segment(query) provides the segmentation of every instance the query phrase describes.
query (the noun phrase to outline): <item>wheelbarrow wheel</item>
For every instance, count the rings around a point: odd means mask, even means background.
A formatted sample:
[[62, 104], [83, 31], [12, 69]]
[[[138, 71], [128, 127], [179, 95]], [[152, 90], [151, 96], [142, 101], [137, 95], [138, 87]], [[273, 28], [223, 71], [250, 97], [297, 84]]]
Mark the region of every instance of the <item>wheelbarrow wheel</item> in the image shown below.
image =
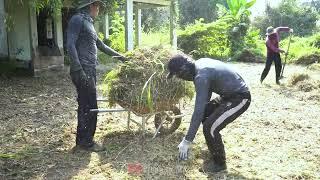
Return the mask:
[[[156, 129], [158, 129], [160, 125], [161, 125], [160, 129], [159, 130], [159, 134], [157, 135], [167, 135], [172, 133], [177, 129], [178, 129], [181, 123], [182, 119], [181, 117], [179, 118], [172, 118], [169, 116], [180, 115], [181, 113], [180, 109], [175, 106], [174, 105], [171, 109], [171, 110], [159, 113], [155, 115], [154, 121]], [[162, 126], [161, 124], [162, 123]]]

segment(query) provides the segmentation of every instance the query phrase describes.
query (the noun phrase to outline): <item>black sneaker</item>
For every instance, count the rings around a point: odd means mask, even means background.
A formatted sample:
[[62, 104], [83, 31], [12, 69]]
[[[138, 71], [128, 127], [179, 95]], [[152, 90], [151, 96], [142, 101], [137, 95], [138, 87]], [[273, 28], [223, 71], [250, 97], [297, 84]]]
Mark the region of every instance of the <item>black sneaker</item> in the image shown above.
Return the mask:
[[276, 82], [277, 85], [280, 85], [280, 81], [278, 79]]
[[105, 151], [106, 149], [105, 147], [101, 145], [96, 143], [95, 141], [93, 144], [89, 146], [83, 145], [77, 145], [78, 149], [89, 151], [94, 152], [98, 152]]
[[211, 161], [204, 162], [203, 167], [199, 169], [200, 172], [207, 173], [216, 173], [227, 169], [226, 163], [218, 164], [219, 163], [214, 163], [214, 161], [210, 160]]

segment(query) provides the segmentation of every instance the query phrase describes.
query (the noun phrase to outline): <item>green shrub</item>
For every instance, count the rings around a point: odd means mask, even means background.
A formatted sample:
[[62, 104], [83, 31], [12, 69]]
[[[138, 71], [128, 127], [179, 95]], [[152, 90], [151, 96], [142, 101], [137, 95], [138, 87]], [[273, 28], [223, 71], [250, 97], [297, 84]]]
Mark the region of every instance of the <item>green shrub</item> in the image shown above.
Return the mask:
[[265, 58], [261, 51], [257, 49], [250, 48], [248, 49], [246, 48], [240, 51], [237, 51], [235, 55], [232, 58], [233, 61], [246, 62], [251, 62], [260, 63], [264, 61], [265, 59]]
[[320, 48], [320, 33], [317, 34], [313, 36], [313, 41], [312, 39], [311, 45], [317, 48]]
[[178, 39], [178, 47], [182, 49], [186, 53], [193, 55], [196, 58], [205, 57], [209, 57], [221, 59], [227, 59], [230, 54], [230, 49], [229, 32], [232, 28], [236, 21], [232, 16], [226, 16], [212, 23], [204, 24], [201, 19], [193, 25], [187, 26], [185, 30], [179, 32]]
[[[302, 37], [297, 37], [293, 36], [291, 40], [291, 43], [288, 56], [287, 58], [287, 62], [291, 63], [304, 64], [311, 64], [317, 61], [319, 61], [320, 49], [312, 45], [314, 41], [315, 37], [316, 36]], [[280, 48], [287, 50], [289, 38], [287, 38], [280, 42]]]
[[[203, 20], [196, 21], [195, 25], [190, 25], [183, 31], [179, 32], [178, 41], [178, 47], [182, 49], [186, 53], [190, 54], [194, 56], [194, 58], [206, 57], [210, 57], [224, 60], [230, 57], [235, 56], [239, 56], [244, 49], [255, 49], [255, 54], [260, 56], [265, 49], [263, 46], [259, 45], [259, 29], [249, 28], [247, 23], [242, 23], [237, 19], [231, 16], [225, 16], [212, 23], [206, 24], [201, 21]], [[237, 57], [232, 59], [238, 59]]]
[[113, 15], [112, 20], [111, 24], [112, 24], [111, 28], [111, 32], [108, 40], [106, 40], [106, 45], [107, 43], [110, 47], [119, 52], [125, 52], [125, 32], [124, 21], [124, 17], [121, 16], [119, 12], [118, 12]]

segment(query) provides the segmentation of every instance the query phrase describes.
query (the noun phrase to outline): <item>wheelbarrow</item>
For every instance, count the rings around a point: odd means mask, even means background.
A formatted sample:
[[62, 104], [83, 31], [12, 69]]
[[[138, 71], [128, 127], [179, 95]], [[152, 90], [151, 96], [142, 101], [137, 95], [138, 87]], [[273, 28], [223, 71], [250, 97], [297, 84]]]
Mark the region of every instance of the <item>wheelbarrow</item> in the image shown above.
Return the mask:
[[[176, 106], [174, 105], [164, 111], [154, 112], [146, 114], [140, 114], [134, 113], [136, 115], [141, 117], [141, 123], [138, 122], [138, 121], [131, 118], [131, 115], [133, 112], [132, 109], [128, 109], [120, 107], [121, 108], [107, 109], [92, 109], [89, 111], [94, 112], [100, 113], [121, 112], [126, 112], [128, 113], [127, 118], [127, 129], [130, 130], [130, 124], [131, 122], [135, 123], [139, 127], [142, 132], [143, 136], [145, 135], [147, 122], [150, 118], [154, 117], [154, 125], [156, 129], [153, 138], [157, 137], [159, 135], [163, 136], [168, 135], [176, 131], [179, 127], [181, 123], [182, 119], [185, 115], [181, 113], [180, 109]], [[97, 99], [98, 103], [100, 101], [107, 101], [109, 100], [103, 99]]]

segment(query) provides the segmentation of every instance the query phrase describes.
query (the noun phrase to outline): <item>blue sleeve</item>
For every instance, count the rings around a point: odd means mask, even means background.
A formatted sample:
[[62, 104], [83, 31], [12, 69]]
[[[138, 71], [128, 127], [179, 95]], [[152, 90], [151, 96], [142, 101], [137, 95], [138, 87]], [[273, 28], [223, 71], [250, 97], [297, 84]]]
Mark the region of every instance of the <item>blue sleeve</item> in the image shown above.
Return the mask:
[[81, 16], [74, 15], [70, 20], [68, 24], [67, 35], [67, 48], [68, 54], [71, 60], [70, 64], [71, 68], [69, 68], [73, 71], [77, 71], [82, 69], [82, 67], [79, 60], [78, 53], [76, 47], [76, 43], [78, 39], [83, 23]]
[[196, 98], [195, 103], [194, 110], [189, 128], [186, 136], [185, 139], [191, 142], [193, 141], [200, 125], [204, 117], [205, 109], [207, 103], [209, 98], [209, 82], [207, 78], [197, 76], [194, 81], [196, 92]]
[[98, 38], [97, 41], [97, 47], [98, 49], [106, 54], [110, 55], [111, 56], [123, 56], [121, 55], [117, 52], [108, 46], [106, 45]]

